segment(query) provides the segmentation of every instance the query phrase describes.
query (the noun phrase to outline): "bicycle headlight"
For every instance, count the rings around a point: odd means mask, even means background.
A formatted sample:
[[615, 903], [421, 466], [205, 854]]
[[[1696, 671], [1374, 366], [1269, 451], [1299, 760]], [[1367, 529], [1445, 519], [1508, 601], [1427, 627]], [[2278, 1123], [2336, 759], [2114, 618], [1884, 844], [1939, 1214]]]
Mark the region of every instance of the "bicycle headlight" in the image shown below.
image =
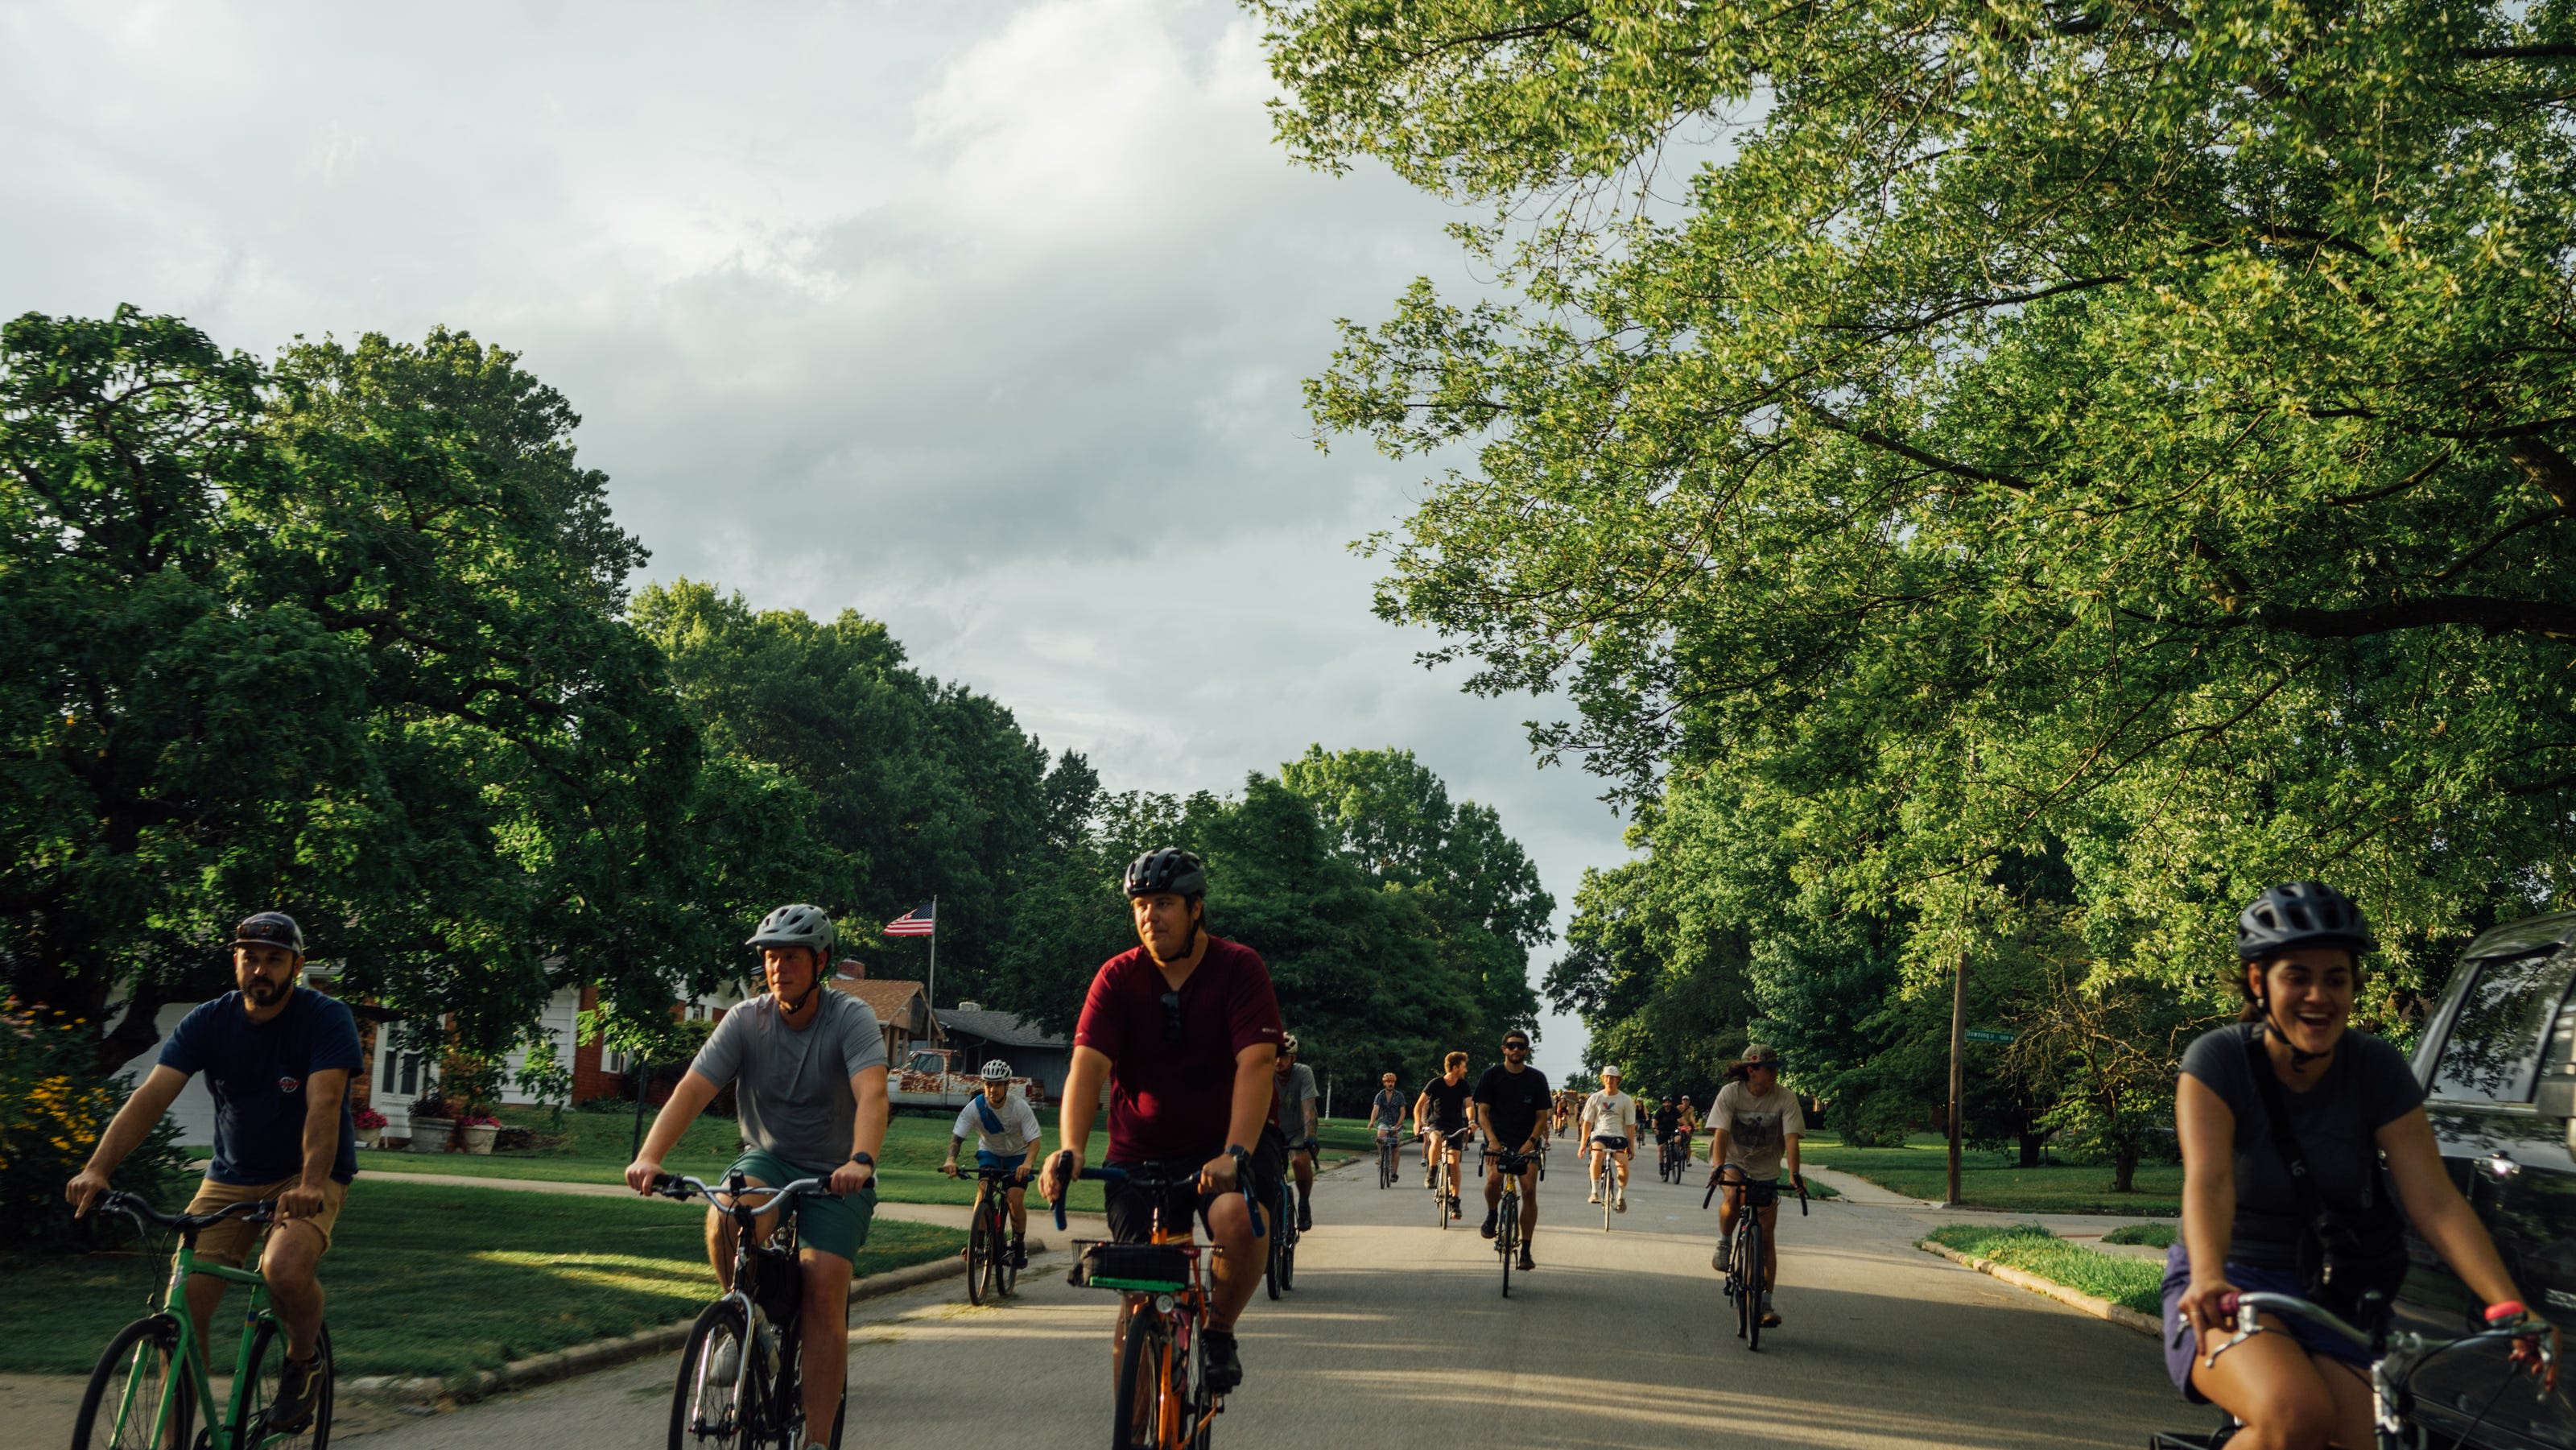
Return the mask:
[[1173, 1311], [1175, 1304], [1175, 1297], [1169, 1293], [1160, 1293], [1155, 1296], [1154, 1305], [1157, 1312], [1168, 1314]]

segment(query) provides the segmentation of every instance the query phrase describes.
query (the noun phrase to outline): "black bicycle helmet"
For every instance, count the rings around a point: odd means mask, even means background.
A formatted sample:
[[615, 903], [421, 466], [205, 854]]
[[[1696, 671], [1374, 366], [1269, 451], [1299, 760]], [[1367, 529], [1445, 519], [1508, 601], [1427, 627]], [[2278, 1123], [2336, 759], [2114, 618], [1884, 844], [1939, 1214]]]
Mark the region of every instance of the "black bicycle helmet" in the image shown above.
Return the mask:
[[2316, 882], [2291, 882], [2267, 889], [2240, 913], [2236, 943], [2241, 961], [2267, 961], [2290, 949], [2308, 946], [2341, 947], [2358, 955], [2377, 949], [2358, 904], [2333, 886]]
[[1145, 852], [1135, 859], [1127, 869], [1124, 880], [1125, 893], [1131, 897], [1168, 893], [1190, 897], [1203, 896], [1208, 888], [1203, 862], [1195, 854], [1177, 847], [1164, 847]]

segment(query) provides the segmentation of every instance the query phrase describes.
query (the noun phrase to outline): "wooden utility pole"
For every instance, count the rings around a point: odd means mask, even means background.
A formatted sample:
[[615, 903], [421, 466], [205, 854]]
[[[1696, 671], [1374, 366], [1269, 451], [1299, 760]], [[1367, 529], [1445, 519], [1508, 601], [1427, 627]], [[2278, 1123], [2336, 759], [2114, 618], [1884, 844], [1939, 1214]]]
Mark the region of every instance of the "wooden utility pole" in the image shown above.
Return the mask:
[[1962, 1208], [1961, 1179], [1961, 1150], [1964, 1110], [1964, 1081], [1965, 985], [1968, 969], [1968, 952], [1963, 948], [1959, 953], [1954, 980], [1954, 996], [1950, 1038], [1947, 1198], [1943, 1208]]

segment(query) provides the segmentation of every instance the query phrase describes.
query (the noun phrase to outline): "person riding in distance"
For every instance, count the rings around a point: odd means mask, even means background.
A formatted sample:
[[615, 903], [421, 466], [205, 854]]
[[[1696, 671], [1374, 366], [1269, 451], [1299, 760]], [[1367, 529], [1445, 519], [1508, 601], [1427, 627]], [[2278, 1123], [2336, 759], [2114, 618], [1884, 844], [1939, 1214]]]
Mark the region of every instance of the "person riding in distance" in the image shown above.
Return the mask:
[[[866, 1004], [825, 984], [837, 931], [827, 913], [813, 905], [793, 904], [771, 911], [745, 945], [760, 951], [768, 994], [737, 1004], [722, 1017], [657, 1116], [625, 1178], [638, 1194], [650, 1194], [667, 1155], [727, 1082], [736, 1084], [740, 1135], [749, 1146], [726, 1173], [741, 1172], [750, 1185], [775, 1187], [809, 1177], [827, 1178], [830, 1197], [807, 1197], [794, 1202], [800, 1250], [804, 1432], [809, 1445], [827, 1442], [842, 1400], [847, 1364], [847, 1308], [855, 1255], [868, 1237], [876, 1200], [875, 1161], [888, 1125], [887, 1056], [879, 1020]], [[736, 1228], [730, 1216], [711, 1203], [706, 1220], [706, 1247], [720, 1286], [731, 1292]], [[767, 1239], [781, 1209], [771, 1206], [755, 1222], [756, 1237]]]
[[[2182, 1058], [2175, 1113], [2184, 1173], [2182, 1236], [2169, 1250], [2163, 1297], [2169, 1375], [2188, 1400], [2216, 1402], [2245, 1423], [2230, 1446], [2298, 1447], [2373, 1445], [2367, 1354], [2302, 1321], [2262, 1320], [2267, 1330], [2208, 1363], [2201, 1347], [2234, 1334], [2223, 1300], [2238, 1289], [2297, 1295], [2355, 1319], [2356, 1282], [2392, 1295], [2406, 1265], [2406, 1220], [2485, 1304], [2489, 1323], [2517, 1322], [2526, 1312], [2489, 1235], [2447, 1174], [2410, 1064], [2392, 1045], [2348, 1026], [2362, 956], [2376, 948], [2360, 908], [2333, 886], [2302, 881], [2269, 888], [2242, 911], [2237, 930], [2242, 1020], [2195, 1039]], [[2339, 1293], [2320, 1282], [2329, 1232]]]
[[[1516, 1152], [1532, 1155], [1530, 1163], [1520, 1171], [1521, 1245], [1517, 1268], [1534, 1269], [1532, 1244], [1537, 1216], [1537, 1162], [1552, 1096], [1545, 1075], [1527, 1065], [1531, 1042], [1527, 1033], [1515, 1028], [1502, 1039], [1504, 1062], [1488, 1069], [1479, 1079], [1474, 1096], [1477, 1123], [1491, 1153]], [[1498, 1238], [1499, 1205], [1504, 1175], [1498, 1167], [1485, 1175], [1487, 1213], [1479, 1232], [1488, 1239]]]
[[[316, 1273], [356, 1172], [354, 1120], [345, 1089], [364, 1064], [360, 1039], [349, 1007], [302, 984], [305, 944], [298, 923], [281, 911], [253, 914], [236, 928], [231, 946], [236, 989], [194, 1008], [170, 1034], [152, 1071], [123, 1104], [65, 1194], [77, 1212], [84, 1215], [108, 1188], [114, 1169], [142, 1142], [195, 1072], [204, 1071], [215, 1106], [214, 1153], [185, 1213], [203, 1215], [237, 1203], [275, 1201], [260, 1267], [274, 1312], [287, 1332], [288, 1358], [267, 1417], [277, 1431], [308, 1426], [327, 1367], [317, 1353], [326, 1300]], [[259, 1230], [258, 1225], [231, 1218], [201, 1231], [195, 1253], [200, 1262], [238, 1268]], [[190, 1277], [185, 1296], [200, 1345], [207, 1345], [211, 1318], [226, 1289], [222, 1279], [199, 1273]]]
[[1470, 1058], [1463, 1050], [1447, 1053], [1442, 1074], [1424, 1085], [1416, 1100], [1413, 1110], [1416, 1136], [1422, 1144], [1427, 1186], [1434, 1181], [1434, 1156], [1445, 1156], [1450, 1168], [1449, 1216], [1454, 1220], [1463, 1216], [1456, 1188], [1464, 1182], [1461, 1151], [1467, 1132], [1473, 1089], [1465, 1080]]
[[1382, 1074], [1380, 1091], [1372, 1097], [1368, 1123], [1380, 1140], [1390, 1140], [1400, 1134], [1407, 1104], [1398, 1086], [1399, 1079], [1395, 1072]]
[[1141, 854], [1128, 868], [1124, 883], [1141, 946], [1104, 962], [1092, 981], [1076, 1027], [1059, 1128], [1062, 1149], [1041, 1170], [1041, 1193], [1058, 1204], [1081, 1169], [1105, 1080], [1110, 1090], [1108, 1164], [1155, 1178], [1193, 1175], [1190, 1188], [1166, 1193], [1110, 1183], [1106, 1206], [1110, 1234], [1118, 1242], [1147, 1242], [1158, 1208], [1165, 1224], [1186, 1233], [1194, 1213], [1216, 1244], [1203, 1346], [1209, 1389], [1222, 1395], [1240, 1385], [1243, 1369], [1234, 1329], [1261, 1280], [1265, 1259], [1243, 1189], [1266, 1196], [1282, 1166], [1263, 1140], [1282, 1030], [1275, 990], [1258, 953], [1206, 930], [1207, 873], [1195, 854], [1170, 846]]
[[1660, 1151], [1680, 1130], [1681, 1114], [1676, 1099], [1668, 1096], [1655, 1109], [1652, 1121], [1654, 1136]]
[[1735, 1215], [1748, 1207], [1760, 1216], [1765, 1263], [1747, 1268], [1746, 1277], [1757, 1282], [1762, 1327], [1775, 1327], [1782, 1322], [1772, 1300], [1777, 1274], [1777, 1179], [1784, 1162], [1793, 1182], [1799, 1182], [1799, 1146], [1804, 1127], [1802, 1110], [1795, 1095], [1779, 1084], [1781, 1056], [1767, 1045], [1749, 1045], [1710, 1109], [1712, 1169], [1734, 1164], [1744, 1170], [1746, 1181], [1726, 1180], [1721, 1190], [1719, 1241], [1711, 1265], [1726, 1273]]
[[[1026, 1267], [1026, 1181], [1036, 1169], [1041, 1151], [1042, 1130], [1028, 1101], [1009, 1092], [1013, 1072], [1009, 1062], [995, 1058], [983, 1064], [980, 1073], [982, 1092], [962, 1109], [952, 1128], [952, 1139], [941, 1171], [949, 1177], [959, 1177], [958, 1152], [969, 1133], [978, 1137], [977, 1162], [979, 1168], [994, 1171], [1017, 1167], [1005, 1194], [1013, 1232], [1009, 1252], [1012, 1268]], [[979, 1207], [988, 1187], [978, 1178], [976, 1203]]]
[[1294, 1034], [1284, 1034], [1274, 1068], [1274, 1094], [1269, 1125], [1279, 1133], [1298, 1188], [1297, 1228], [1300, 1233], [1313, 1228], [1310, 1201], [1314, 1177], [1314, 1157], [1319, 1131], [1319, 1094], [1312, 1068], [1296, 1061], [1299, 1043]]
[[1638, 1132], [1636, 1099], [1624, 1092], [1621, 1068], [1610, 1064], [1601, 1069], [1602, 1088], [1587, 1098], [1582, 1109], [1582, 1152], [1588, 1160], [1590, 1186], [1589, 1203], [1600, 1204], [1604, 1190], [1605, 1169], [1609, 1171], [1611, 1200], [1617, 1212], [1625, 1212], [1625, 1188]]

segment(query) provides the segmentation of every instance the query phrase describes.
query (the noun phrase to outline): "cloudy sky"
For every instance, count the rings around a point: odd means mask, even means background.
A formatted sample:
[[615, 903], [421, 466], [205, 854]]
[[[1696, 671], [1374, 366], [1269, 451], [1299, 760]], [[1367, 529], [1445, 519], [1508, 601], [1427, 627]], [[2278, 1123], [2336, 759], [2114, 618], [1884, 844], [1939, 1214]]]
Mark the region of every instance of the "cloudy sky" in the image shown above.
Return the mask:
[[[1215, 0], [1064, 0], [704, 8], [628, 3], [406, 7], [77, 2], [0, 8], [0, 309], [100, 314], [123, 302], [188, 317], [225, 345], [265, 353], [294, 336], [459, 328], [517, 351], [583, 413], [582, 456], [611, 475], [618, 516], [654, 550], [653, 576], [714, 578], [762, 605], [882, 617], [926, 669], [996, 695], [1051, 746], [1086, 751], [1115, 788], [1230, 789], [1306, 746], [1411, 746], [1461, 794], [1495, 804], [1563, 903], [1585, 867], [1621, 860], [1618, 825], [1578, 771], [1535, 769], [1520, 726], [1542, 703], [1474, 700], [1411, 660], [1427, 642], [1369, 614], [1375, 567], [1347, 545], [1402, 518], [1424, 472], [1349, 441], [1318, 454], [1298, 389], [1329, 355], [1335, 318], [1376, 319], [1414, 275], [1472, 286], [1440, 228], [1459, 215], [1373, 171], [1332, 179], [1293, 167], [1270, 139], [1257, 29]], [[1569, 1020], [1545, 1033], [1542, 1066], [1571, 1066], [1581, 1033]]]

